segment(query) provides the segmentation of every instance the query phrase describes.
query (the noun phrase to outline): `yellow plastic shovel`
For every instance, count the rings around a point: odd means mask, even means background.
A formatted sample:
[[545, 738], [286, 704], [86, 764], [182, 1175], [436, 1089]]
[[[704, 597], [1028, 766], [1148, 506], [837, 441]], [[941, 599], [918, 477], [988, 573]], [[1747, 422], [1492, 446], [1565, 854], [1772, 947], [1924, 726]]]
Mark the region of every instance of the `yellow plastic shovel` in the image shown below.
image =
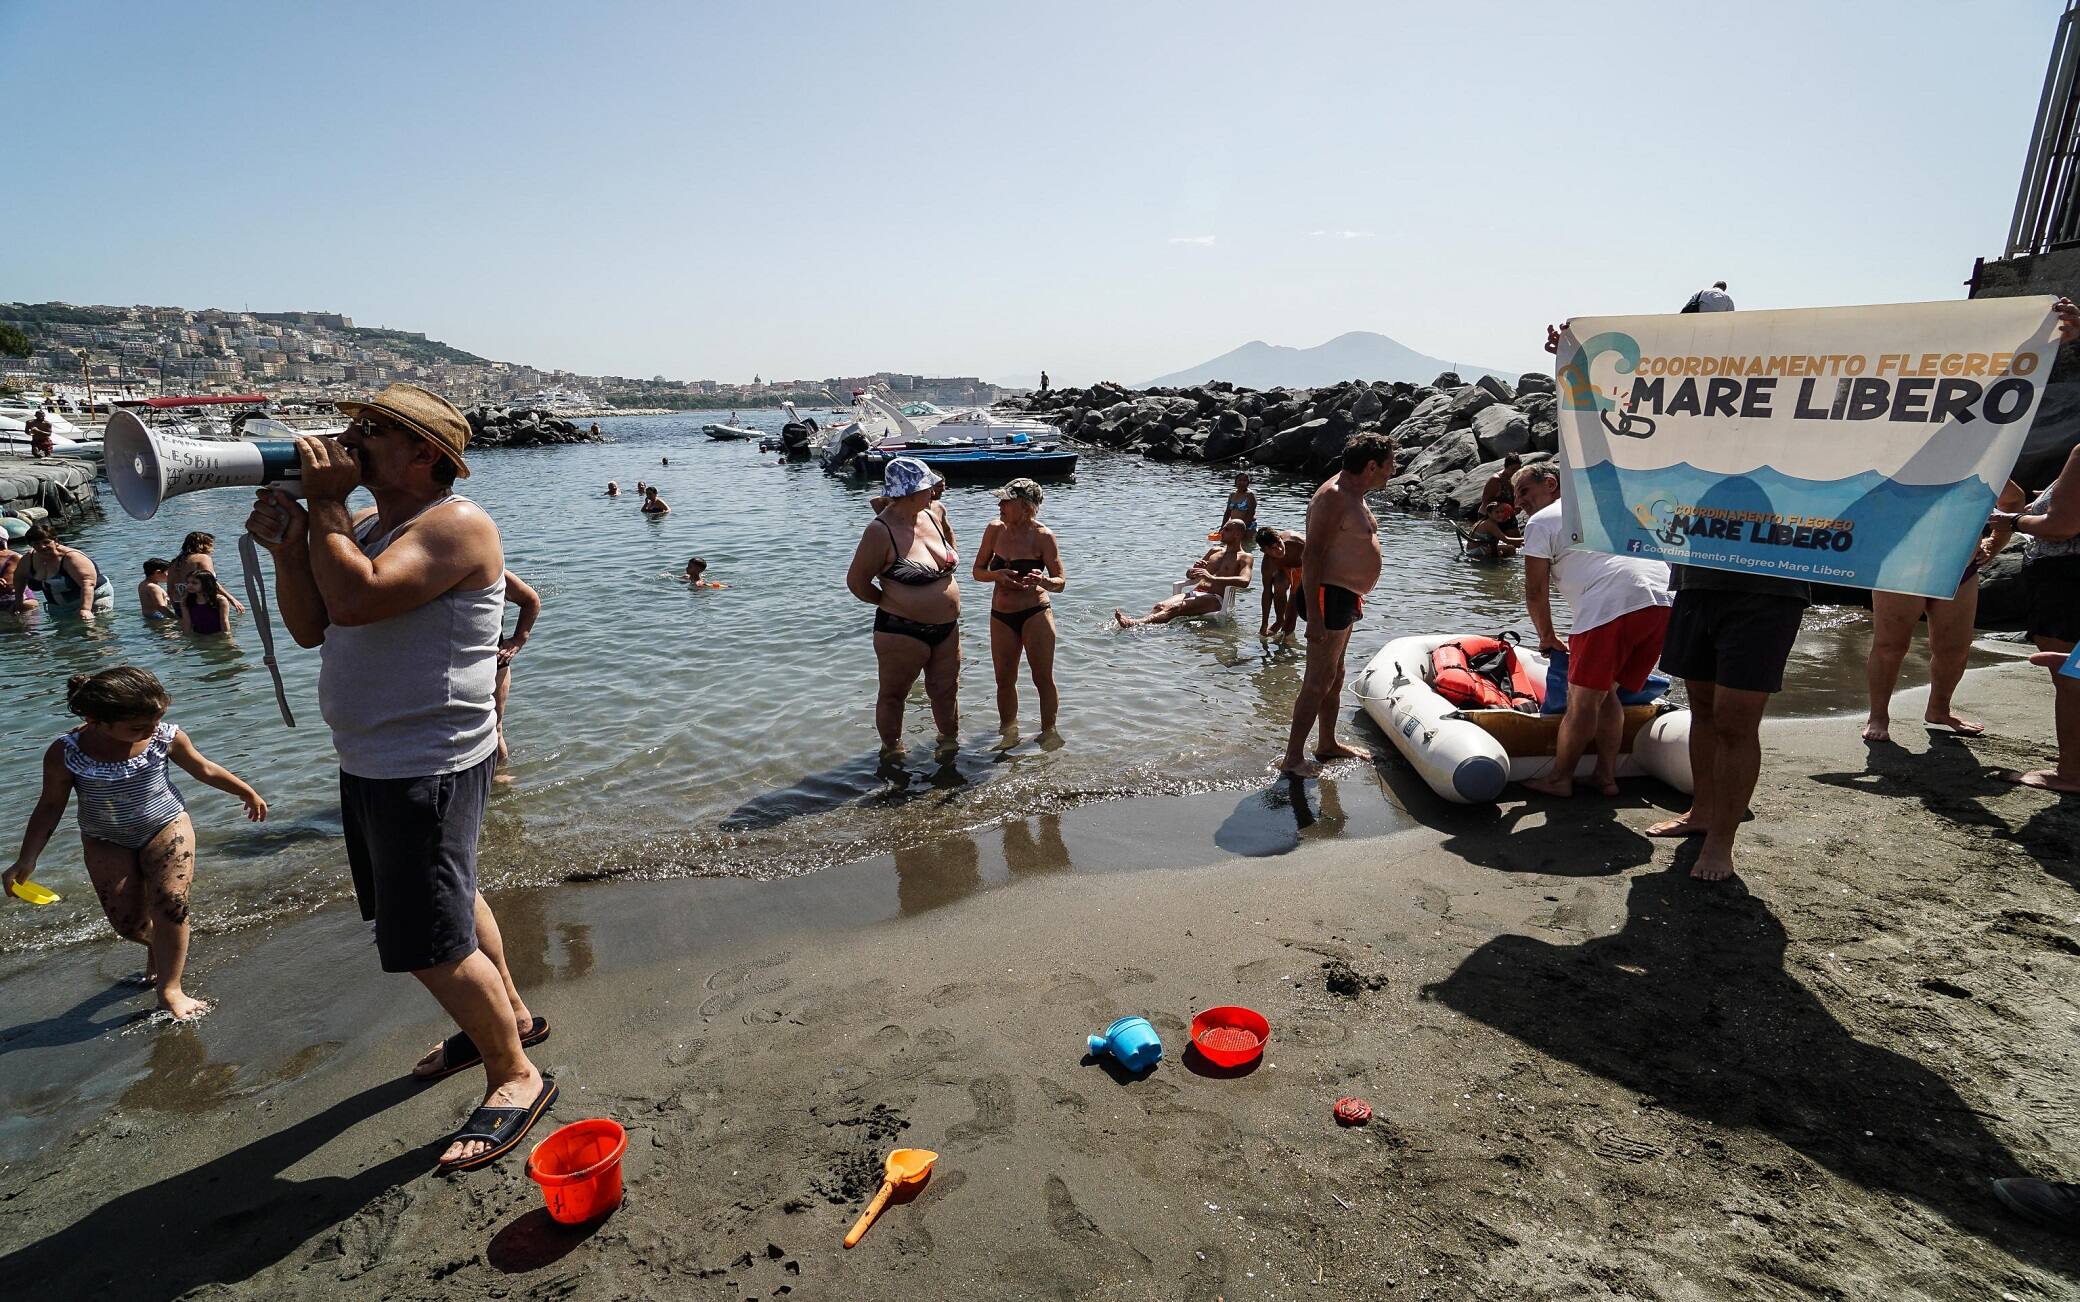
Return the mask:
[[11, 885], [11, 892], [21, 899], [33, 905], [47, 905], [59, 902], [61, 897], [46, 887], [32, 881], [19, 881]]
[[933, 1151], [917, 1149], [897, 1149], [887, 1159], [884, 1183], [875, 1197], [845, 1237], [843, 1246], [848, 1249], [856, 1244], [879, 1214], [892, 1194], [899, 1188], [916, 1189], [924, 1183], [938, 1155]]

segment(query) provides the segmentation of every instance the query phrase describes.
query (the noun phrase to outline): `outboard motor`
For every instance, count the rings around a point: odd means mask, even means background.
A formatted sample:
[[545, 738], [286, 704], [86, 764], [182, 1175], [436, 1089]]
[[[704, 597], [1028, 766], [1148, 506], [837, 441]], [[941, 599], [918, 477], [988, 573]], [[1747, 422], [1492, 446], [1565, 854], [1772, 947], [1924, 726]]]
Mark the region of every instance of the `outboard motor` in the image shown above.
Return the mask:
[[783, 426], [780, 437], [780, 450], [784, 459], [791, 462], [809, 461], [811, 454], [811, 432], [809, 427], [801, 422], [791, 421]]
[[826, 472], [834, 474], [841, 473], [856, 463], [870, 447], [869, 438], [862, 432], [856, 429], [848, 433], [833, 448], [825, 463]]

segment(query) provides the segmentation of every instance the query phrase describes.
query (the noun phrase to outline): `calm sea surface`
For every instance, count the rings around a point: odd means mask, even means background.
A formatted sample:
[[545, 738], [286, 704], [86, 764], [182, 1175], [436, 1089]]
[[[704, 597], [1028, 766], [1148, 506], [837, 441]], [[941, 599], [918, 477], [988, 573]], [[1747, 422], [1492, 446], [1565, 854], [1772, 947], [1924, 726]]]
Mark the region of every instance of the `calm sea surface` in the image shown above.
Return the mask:
[[[1111, 610], [1144, 611], [1205, 547], [1229, 482], [1222, 472], [1087, 450], [1078, 477], [1049, 486], [1043, 518], [1058, 533], [1070, 583], [1057, 603], [1063, 747], [998, 746], [988, 654], [988, 587], [964, 581], [963, 746], [949, 762], [934, 761], [921, 690], [906, 717], [907, 761], [881, 763], [872, 724], [871, 611], [846, 593], [842, 575], [869, 515], [867, 487], [699, 435], [712, 413], [603, 421], [612, 443], [484, 453], [463, 488], [498, 520], [510, 566], [541, 591], [545, 609], [516, 669], [508, 726], [516, 782], [494, 792], [481, 855], [487, 887], [632, 876], [780, 876], [888, 852], [1012, 817], [1110, 799], [1258, 785], [1282, 743], [1302, 665], [1297, 649], [1268, 650], [1255, 638], [1258, 593], [1245, 594], [1237, 623], [1117, 631]], [[245, 824], [234, 800], [180, 777], [201, 842], [195, 918], [205, 932], [252, 926], [346, 894], [333, 753], [316, 705], [317, 656], [279, 638], [299, 727], [281, 726], [254, 630], [241, 619], [233, 639], [191, 639], [140, 620], [131, 591], [147, 554], [173, 555], [189, 529], [219, 534], [219, 571], [242, 597], [234, 540], [250, 498], [231, 489], [177, 498], [144, 525], [124, 517], [103, 488], [104, 511], [66, 533], [117, 580], [117, 614], [92, 626], [42, 615], [0, 624], [0, 834], [8, 860], [37, 793], [40, 751], [73, 721], [62, 710], [66, 677], [124, 663], [151, 668], [175, 697], [170, 715], [207, 755], [253, 782], [272, 804], [268, 824]], [[1445, 524], [1382, 514], [1386, 572], [1351, 645], [1354, 668], [1392, 636], [1419, 631], [1526, 629], [1519, 567], [1466, 564]], [[68, 899], [56, 908], [0, 907], [0, 954], [106, 938], [69, 812], [37, 875]], [[1851, 708], [1859, 699], [1864, 620], [1854, 612], [1814, 611], [1792, 675], [1791, 708]], [[996, 504], [986, 485], [952, 485], [946, 500], [967, 565]], [[1298, 527], [1311, 483], [1260, 481], [1262, 521]], [[603, 497], [606, 480], [659, 482], [673, 513], [644, 518], [633, 496]], [[690, 592], [677, 574], [696, 553], [728, 590]], [[1027, 685], [1020, 713], [1031, 730], [1038, 710]], [[747, 422], [777, 431], [780, 413], [752, 413]]]

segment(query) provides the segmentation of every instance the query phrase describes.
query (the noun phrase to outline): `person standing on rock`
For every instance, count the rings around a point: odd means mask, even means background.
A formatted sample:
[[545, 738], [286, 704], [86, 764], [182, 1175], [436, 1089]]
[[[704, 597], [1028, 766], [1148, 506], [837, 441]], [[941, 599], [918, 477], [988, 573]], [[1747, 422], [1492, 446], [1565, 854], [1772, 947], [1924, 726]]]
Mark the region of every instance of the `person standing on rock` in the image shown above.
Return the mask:
[[[1617, 690], [1641, 691], [1661, 653], [1670, 610], [1669, 567], [1661, 561], [1582, 550], [1571, 545], [1562, 519], [1560, 479], [1552, 465], [1544, 464], [1519, 471], [1513, 496], [1530, 514], [1523, 537], [1527, 609], [1543, 651], [1564, 651], [1567, 656], [1567, 700], [1552, 764], [1544, 775], [1525, 781], [1526, 788], [1563, 799], [1573, 795], [1575, 769], [1592, 744], [1597, 755], [1593, 779], [1602, 795], [1617, 795], [1616, 766], [1623, 739], [1624, 711]], [[1573, 617], [1574, 626], [1563, 645], [1554, 626], [1548, 589], [1556, 581]]]
[[[1306, 606], [1308, 647], [1304, 681], [1295, 703], [1288, 747], [1277, 768], [1296, 777], [1310, 777], [1320, 772], [1320, 762], [1342, 758], [1370, 759], [1370, 752], [1336, 739], [1335, 729], [1344, 678], [1344, 658], [1354, 624], [1362, 617], [1362, 600], [1376, 584], [1382, 564], [1377, 522], [1364, 498], [1381, 487], [1395, 474], [1395, 445], [1386, 434], [1375, 431], [1357, 435], [1344, 447], [1339, 470], [1314, 493], [1306, 515], [1302, 589]], [[1319, 730], [1313, 759], [1304, 754], [1309, 731]]]
[[1735, 311], [1735, 304], [1727, 292], [1727, 283], [1722, 280], [1713, 283], [1711, 287], [1699, 291], [1691, 297], [1680, 311], [1683, 314], [1703, 312]]
[[45, 409], [40, 406], [26, 424], [24, 429], [30, 436], [32, 457], [40, 459], [52, 457], [55, 452], [54, 427]]
[[1043, 369], [1039, 376], [1039, 387], [1038, 392], [1044, 394], [1049, 391], [1050, 385], [1048, 373]]
[[[452, 491], [455, 478], [467, 476], [468, 423], [449, 402], [417, 386], [396, 382], [369, 401], [339, 403], [350, 422], [338, 438], [298, 438], [305, 506], [284, 492], [263, 488], [245, 527], [275, 556], [278, 612], [298, 646], [321, 648], [320, 703], [338, 755], [346, 851], [363, 917], [374, 922], [376, 951], [384, 971], [412, 973], [461, 1028], [414, 1064], [413, 1075], [432, 1080], [481, 1064], [486, 1077], [484, 1098], [438, 1159], [444, 1171], [477, 1168], [516, 1148], [557, 1097], [557, 1086], [529, 1060], [524, 1047], [548, 1037], [548, 1024], [532, 1016], [511, 980], [497, 922], [477, 885], [476, 851], [499, 746], [494, 693], [505, 594], [502, 544], [495, 524], [481, 508]], [[376, 506], [351, 516], [345, 499], [363, 485]]]

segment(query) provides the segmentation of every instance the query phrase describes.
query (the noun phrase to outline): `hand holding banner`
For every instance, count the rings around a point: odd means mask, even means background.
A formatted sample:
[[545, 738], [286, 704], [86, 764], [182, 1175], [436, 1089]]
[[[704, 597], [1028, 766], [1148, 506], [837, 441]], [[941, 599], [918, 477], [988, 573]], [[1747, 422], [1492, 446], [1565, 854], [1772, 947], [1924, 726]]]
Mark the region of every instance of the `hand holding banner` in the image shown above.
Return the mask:
[[2023, 446], [2057, 347], [2049, 296], [1871, 307], [1575, 319], [1558, 339], [1557, 382], [1567, 525], [1576, 542], [1588, 549], [1754, 574], [1948, 598], [1958, 586], [1991, 507]]

